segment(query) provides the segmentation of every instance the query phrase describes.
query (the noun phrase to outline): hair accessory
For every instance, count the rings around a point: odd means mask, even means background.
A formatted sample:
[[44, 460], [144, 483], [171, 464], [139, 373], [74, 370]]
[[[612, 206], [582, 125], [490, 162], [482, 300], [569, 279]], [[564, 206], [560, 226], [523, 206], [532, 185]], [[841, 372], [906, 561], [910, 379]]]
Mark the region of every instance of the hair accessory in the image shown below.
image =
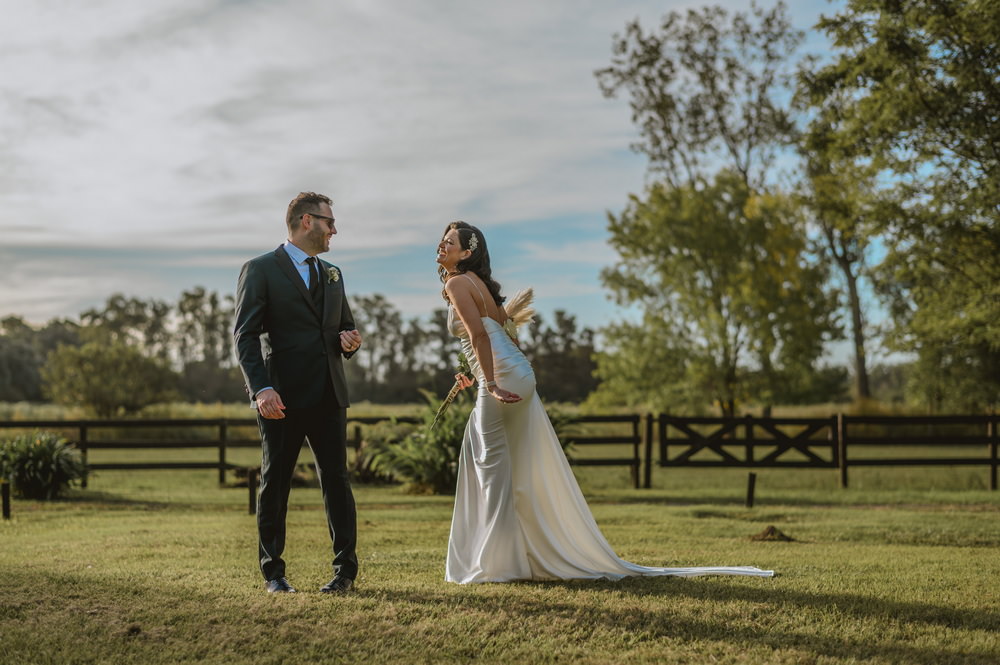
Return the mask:
[[478, 237], [476, 233], [472, 230], [468, 245], [468, 249], [473, 252], [477, 249], [478, 245]]

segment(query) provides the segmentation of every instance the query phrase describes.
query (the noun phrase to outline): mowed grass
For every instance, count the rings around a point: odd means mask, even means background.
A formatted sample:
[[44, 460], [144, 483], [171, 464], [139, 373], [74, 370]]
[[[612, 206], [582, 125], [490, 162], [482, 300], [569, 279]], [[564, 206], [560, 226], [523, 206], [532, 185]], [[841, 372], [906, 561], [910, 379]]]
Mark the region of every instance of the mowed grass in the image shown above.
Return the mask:
[[[247, 514], [247, 489], [217, 487], [215, 471], [106, 471], [93, 475], [87, 490], [73, 490], [69, 499], [45, 504], [15, 500], [13, 521], [0, 522], [0, 662], [5, 663], [685, 663], [1000, 663], [1000, 493], [986, 490], [984, 468], [852, 469], [850, 490], [838, 489], [835, 470], [759, 470], [755, 508], [745, 508], [746, 471], [654, 469], [653, 490], [631, 490], [625, 468], [576, 468], [597, 520], [619, 555], [646, 566], [751, 565], [777, 570], [776, 578], [636, 578], [619, 581], [532, 582], [459, 586], [442, 581], [452, 498], [407, 495], [397, 487], [358, 487], [361, 571], [355, 594], [331, 598], [317, 592], [330, 576], [330, 554], [318, 489], [294, 488], [288, 520], [287, 574], [302, 593], [276, 596], [264, 593], [257, 567], [254, 517]], [[749, 538], [773, 524], [795, 541], [757, 542]]]

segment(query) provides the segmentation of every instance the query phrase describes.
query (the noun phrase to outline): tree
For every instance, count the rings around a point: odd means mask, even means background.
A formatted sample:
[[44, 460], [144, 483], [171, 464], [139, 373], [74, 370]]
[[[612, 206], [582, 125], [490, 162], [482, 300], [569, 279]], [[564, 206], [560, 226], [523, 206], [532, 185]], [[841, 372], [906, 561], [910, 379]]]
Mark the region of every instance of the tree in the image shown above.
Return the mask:
[[[664, 396], [688, 395], [689, 401], [714, 401], [725, 415], [734, 415], [736, 403], [753, 394], [766, 403], [785, 396], [790, 377], [811, 373], [826, 341], [839, 334], [834, 317], [835, 298], [822, 288], [828, 275], [824, 266], [808, 259], [806, 238], [789, 197], [751, 192], [738, 172], [726, 171], [703, 188], [651, 185], [644, 200], [633, 196], [629, 206], [619, 216], [609, 215], [610, 242], [621, 258], [615, 266], [602, 272], [602, 280], [621, 305], [639, 305], [644, 313], [642, 325], [627, 324], [610, 327], [606, 333], [621, 357], [612, 360], [607, 353], [598, 356], [598, 375], [607, 382], [596, 401], [607, 400], [623, 383], [611, 380], [616, 367], [633, 366], [630, 376], [644, 371], [648, 378], [642, 382], [670, 386], [656, 392]], [[662, 366], [650, 361], [649, 351], [655, 347], [662, 349], [651, 357], [662, 359]], [[658, 408], [671, 408], [673, 404], [654, 404]]]
[[[878, 288], [890, 306], [895, 325], [889, 340], [898, 350], [917, 352], [921, 364], [944, 377], [972, 369], [983, 378], [967, 408], [997, 403], [1000, 388], [1000, 296], [1000, 204], [1000, 51], [996, 47], [996, 36], [1000, 31], [1000, 4], [962, 0], [849, 0], [842, 12], [817, 24], [831, 37], [838, 54], [830, 64], [814, 73], [803, 73], [802, 88], [811, 105], [821, 109], [836, 99], [839, 114], [831, 147], [843, 158], [881, 171], [878, 229], [885, 239], [887, 258], [877, 267]], [[952, 384], [948, 391], [965, 391], [968, 385]]]
[[555, 310], [553, 326], [544, 326], [542, 315], [536, 314], [521, 342], [521, 347], [531, 362], [535, 372], [538, 393], [545, 400], [565, 402], [581, 402], [597, 387], [597, 378], [593, 375], [597, 365], [594, 360], [594, 331], [585, 327], [579, 330], [576, 318], [562, 310]]
[[108, 418], [124, 413], [133, 413], [150, 404], [166, 400], [174, 396], [173, 390], [177, 377], [163, 361], [146, 357], [137, 349], [116, 341], [92, 341], [79, 347], [61, 346], [51, 353], [42, 369], [42, 375], [46, 391], [55, 402], [68, 405], [81, 405], [92, 410], [97, 417]]
[[174, 308], [176, 312], [176, 330], [171, 340], [171, 356], [177, 359], [181, 367], [179, 385], [182, 395], [187, 399], [209, 402], [228, 401], [238, 401], [246, 398], [242, 375], [236, 366], [234, 355], [231, 350], [234, 303], [233, 294], [221, 299], [217, 292], [211, 292], [200, 286], [182, 292]]
[[0, 321], [0, 401], [41, 401], [43, 397], [40, 369], [48, 353], [60, 344], [79, 345], [79, 326], [69, 321], [54, 319], [38, 330], [17, 316], [9, 316]]
[[[732, 415], [737, 401], [754, 394], [763, 402], [792, 397], [786, 386], [798, 385], [800, 394], [810, 385], [824, 341], [838, 333], [832, 315], [834, 298], [822, 289], [828, 271], [808, 254], [806, 236], [789, 197], [768, 189], [777, 152], [796, 138], [792, 114], [793, 55], [803, 36], [792, 28], [782, 1], [768, 11], [754, 5], [750, 15], [713, 7], [666, 15], [657, 31], [647, 33], [636, 20], [615, 40], [611, 66], [595, 73], [606, 97], [626, 90], [641, 140], [632, 147], [650, 158], [650, 171], [662, 177], [642, 198], [634, 197], [620, 216], [609, 215], [612, 244], [621, 256], [618, 264], [601, 275], [619, 303], [640, 306], [642, 321], [611, 326], [603, 331], [611, 350], [598, 356], [598, 376], [605, 382], [593, 400], [599, 404], [627, 394], [637, 398], [633, 385], [647, 386], [653, 399], [714, 400], [724, 414]], [[658, 408], [673, 408], [675, 404], [657, 403]]]
[[374, 294], [370, 296], [360, 296], [353, 298], [351, 308], [354, 315], [357, 328], [364, 335], [364, 343], [359, 351], [354, 357], [353, 362], [357, 363], [361, 376], [361, 385], [349, 386], [356, 399], [368, 399], [377, 400], [379, 388], [393, 375], [398, 363], [398, 353], [400, 349], [403, 321], [399, 310], [381, 294]]
[[803, 137], [800, 148], [806, 163], [803, 187], [803, 204], [819, 230], [822, 252], [840, 272], [847, 300], [854, 355], [854, 396], [859, 399], [871, 398], [868, 375], [866, 341], [867, 334], [859, 283], [866, 264], [866, 256], [876, 227], [877, 209], [872, 192], [875, 175], [870, 167], [839, 159], [835, 150], [831, 150], [831, 116], [835, 111], [827, 110], [826, 114], [815, 119]]
[[613, 97], [623, 88], [629, 94], [633, 120], [642, 138], [631, 147], [649, 158], [651, 168], [673, 186], [710, 179], [724, 163], [753, 188], [763, 187], [779, 147], [790, 142], [793, 132], [788, 91], [794, 74], [792, 55], [802, 40], [802, 33], [792, 29], [784, 2], [778, 2], [771, 11], [753, 5], [752, 13], [730, 13], [718, 6], [687, 11], [686, 18], [672, 11], [663, 18], [658, 32], [645, 32], [637, 19], [627, 25], [624, 34], [615, 36], [611, 66], [595, 72], [604, 96]]
[[11, 339], [6, 336], [0, 336], [0, 401], [12, 402], [25, 401], [41, 401], [42, 397], [41, 384], [41, 377], [39, 371], [41, 361], [35, 349], [28, 343], [18, 339]]
[[217, 292], [210, 292], [201, 286], [182, 292], [175, 309], [177, 313], [178, 354], [183, 363], [200, 361], [223, 368], [235, 367], [235, 358], [231, 350], [234, 303], [234, 297], [231, 293], [222, 299]]
[[461, 351], [461, 345], [459, 339], [453, 335], [448, 325], [448, 308], [436, 308], [432, 313], [429, 324], [428, 337], [430, 345], [429, 362], [432, 377], [430, 386], [434, 393], [438, 395], [444, 394], [452, 386], [458, 365], [458, 358]]
[[441, 392], [447, 391], [453, 382], [458, 351], [457, 342], [448, 330], [446, 310], [436, 310], [431, 318], [432, 329], [426, 329], [417, 317], [405, 321], [399, 310], [381, 294], [356, 297], [351, 304], [358, 328], [366, 338], [360, 351], [347, 366], [348, 385], [355, 399], [365, 399], [386, 403], [414, 401], [422, 388], [435, 387]]
[[113, 294], [107, 301], [103, 309], [90, 309], [80, 315], [85, 326], [98, 336], [107, 336], [113, 341], [143, 349], [147, 355], [167, 359], [170, 353], [172, 338], [169, 322], [170, 305], [162, 301], [152, 300], [145, 301], [134, 297], [130, 298], [120, 294]]

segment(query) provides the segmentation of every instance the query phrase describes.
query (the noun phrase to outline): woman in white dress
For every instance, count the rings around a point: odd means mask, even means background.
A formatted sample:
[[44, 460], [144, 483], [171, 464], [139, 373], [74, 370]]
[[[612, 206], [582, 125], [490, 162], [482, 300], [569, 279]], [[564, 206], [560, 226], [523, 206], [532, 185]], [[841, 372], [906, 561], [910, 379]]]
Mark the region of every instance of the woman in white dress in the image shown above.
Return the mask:
[[751, 567], [660, 568], [639, 566], [620, 559], [607, 542], [593, 518], [537, 394], [533, 369], [518, 347], [499, 284], [493, 280], [485, 238], [477, 228], [463, 222], [450, 223], [438, 247], [437, 261], [449, 310], [449, 326], [460, 339], [479, 387], [476, 403], [466, 428], [459, 464], [456, 498], [447, 556], [446, 580], [458, 583], [499, 582], [521, 580], [622, 578], [628, 576], [693, 576], [709, 574], [772, 576], [773, 572]]

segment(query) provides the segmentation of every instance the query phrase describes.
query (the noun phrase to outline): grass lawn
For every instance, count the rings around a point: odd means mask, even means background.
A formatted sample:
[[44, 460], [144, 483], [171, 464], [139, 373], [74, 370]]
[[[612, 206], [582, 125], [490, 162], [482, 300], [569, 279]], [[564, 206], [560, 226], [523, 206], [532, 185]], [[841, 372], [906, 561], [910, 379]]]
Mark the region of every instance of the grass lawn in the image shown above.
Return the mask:
[[[331, 599], [316, 590], [329, 579], [329, 546], [317, 489], [294, 489], [289, 517], [288, 574], [299, 595], [264, 594], [257, 567], [254, 517], [247, 514], [247, 489], [217, 487], [215, 471], [101, 472], [68, 499], [47, 504], [15, 500], [13, 520], [0, 523], [0, 663], [435, 663], [439, 662], [580, 663], [1000, 663], [1000, 493], [983, 490], [985, 471], [961, 469], [862, 469], [852, 472], [850, 490], [837, 489], [835, 471], [763, 471], [758, 474], [756, 507], [744, 508], [745, 471], [654, 470], [654, 490], [630, 490], [624, 469], [577, 468], [597, 520], [620, 556], [648, 566], [751, 565], [777, 570], [776, 578], [663, 578], [458, 586], [442, 581], [452, 498], [406, 495], [395, 487], [358, 487], [361, 571], [355, 594]], [[749, 539], [772, 524], [795, 541], [757, 542]]]

